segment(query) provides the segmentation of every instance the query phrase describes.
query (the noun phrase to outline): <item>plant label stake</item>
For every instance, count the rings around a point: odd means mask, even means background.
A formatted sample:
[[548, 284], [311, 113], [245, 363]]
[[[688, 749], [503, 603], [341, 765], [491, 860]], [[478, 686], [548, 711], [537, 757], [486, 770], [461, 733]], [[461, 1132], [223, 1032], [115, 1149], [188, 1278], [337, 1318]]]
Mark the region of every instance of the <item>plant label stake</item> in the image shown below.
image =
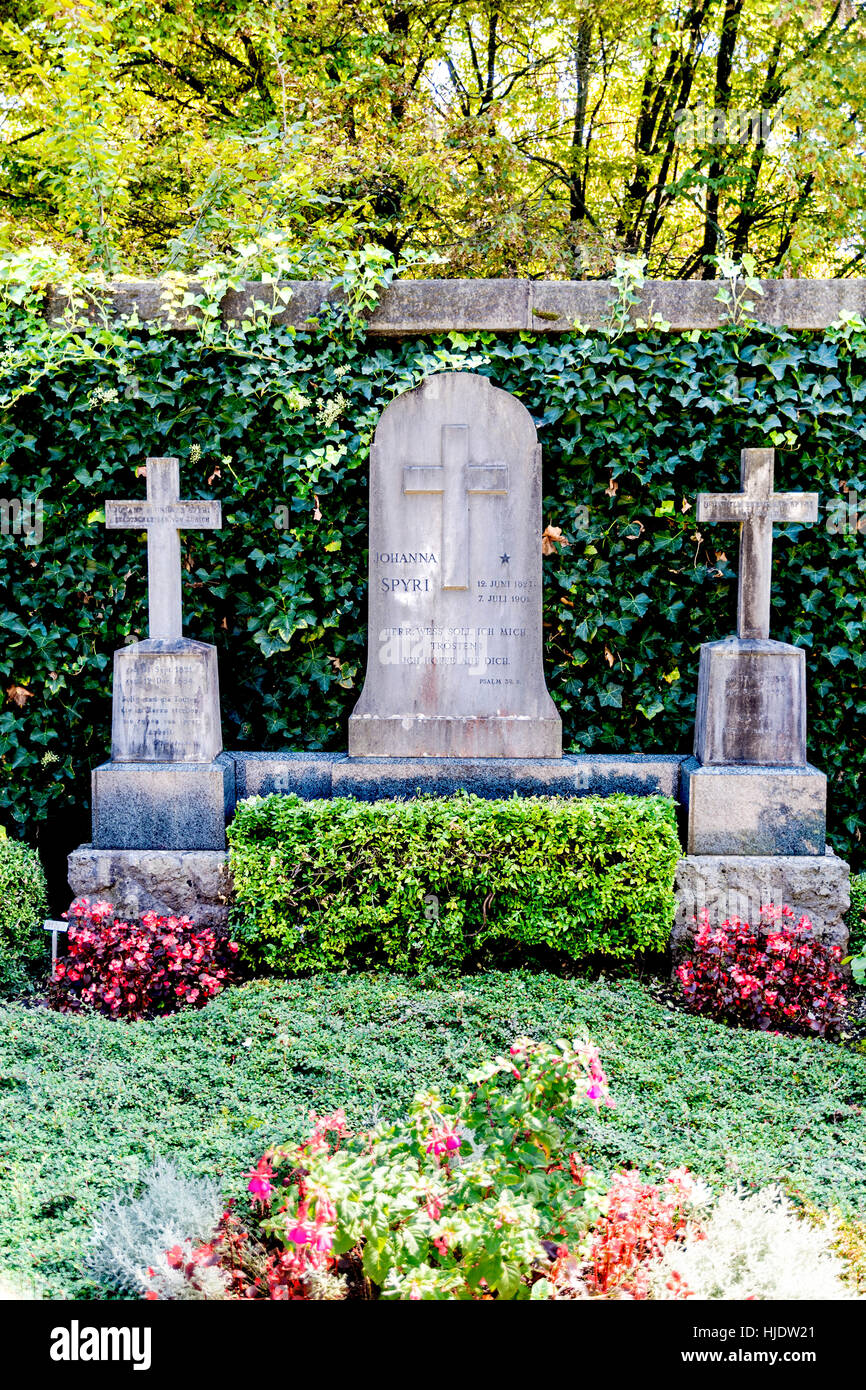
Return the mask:
[[61, 920], [46, 920], [44, 923], [44, 930], [51, 932], [51, 957], [52, 967], [51, 972], [53, 977], [55, 969], [57, 957], [58, 934], [61, 932], [68, 932], [69, 922]]

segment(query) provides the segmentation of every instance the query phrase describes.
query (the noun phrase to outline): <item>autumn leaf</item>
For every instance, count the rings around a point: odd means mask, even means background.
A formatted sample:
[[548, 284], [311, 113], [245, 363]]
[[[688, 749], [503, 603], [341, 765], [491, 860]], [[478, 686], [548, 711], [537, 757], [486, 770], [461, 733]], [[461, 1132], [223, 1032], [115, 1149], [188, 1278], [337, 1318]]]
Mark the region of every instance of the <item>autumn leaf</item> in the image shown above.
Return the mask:
[[314, 499], [315, 507], [313, 515], [313, 519], [319, 522], [322, 518], [322, 513], [320, 509], [319, 500], [318, 496], [314, 493]]
[[605, 659], [610, 667], [612, 667], [614, 663], [614, 655], [606, 645], [604, 648], [604, 655]]
[[561, 528], [552, 526], [547, 526], [542, 536], [542, 555], [547, 556], [558, 553], [556, 549], [557, 545], [564, 547], [570, 544], [568, 540], [563, 534]]
[[219, 465], [217, 465], [207, 479], [207, 485], [209, 486], [213, 484], [214, 480], [221, 477], [221, 473]]
[[606, 495], [613, 497], [618, 490], [618, 484], [611, 475], [608, 486], [605, 490]]
[[27, 699], [32, 698], [35, 693], [20, 685], [14, 684], [6, 689], [7, 698], [15, 705], [19, 708], [24, 708], [26, 704]]

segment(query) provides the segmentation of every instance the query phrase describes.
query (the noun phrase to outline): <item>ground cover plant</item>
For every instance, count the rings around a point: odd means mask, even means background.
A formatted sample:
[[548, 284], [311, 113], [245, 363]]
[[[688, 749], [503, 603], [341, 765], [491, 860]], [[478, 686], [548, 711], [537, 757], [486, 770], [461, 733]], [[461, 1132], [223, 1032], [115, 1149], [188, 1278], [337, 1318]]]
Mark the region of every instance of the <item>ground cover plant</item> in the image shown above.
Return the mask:
[[451, 797], [418, 797], [407, 801], [309, 800], [279, 794], [242, 801], [228, 830], [235, 898], [230, 922], [244, 958], [256, 971], [286, 973], [383, 962], [408, 971], [432, 964], [456, 966], [483, 951], [490, 960], [506, 947], [548, 947], [576, 961], [595, 954], [628, 959], [643, 951], [664, 951], [674, 911], [673, 881], [680, 852], [673, 801], [659, 797], [516, 797], [490, 800], [464, 793]]
[[486, 1059], [528, 1034], [542, 1041], [578, 1034], [594, 1038], [616, 1099], [616, 1109], [584, 1117], [581, 1154], [602, 1175], [629, 1164], [654, 1183], [682, 1165], [722, 1190], [739, 1178], [761, 1187], [779, 1181], [795, 1201], [857, 1221], [866, 1211], [862, 1108], [866, 1102], [866, 1057], [823, 1041], [738, 1030], [665, 1008], [636, 980], [586, 982], [518, 971], [466, 977], [363, 975], [260, 981], [222, 993], [202, 1010], [122, 1025], [98, 1016], [64, 1016], [48, 1010], [6, 1005], [0, 1019], [0, 1275], [56, 1296], [99, 1292], [84, 1270], [88, 1229], [101, 1203], [142, 1182], [159, 1154], [189, 1177], [217, 1179], [225, 1199], [243, 1190], [251, 1171], [267, 1148], [305, 1137], [311, 1110], [323, 1115], [342, 1107], [353, 1130], [403, 1115], [417, 1090], [446, 1090]]

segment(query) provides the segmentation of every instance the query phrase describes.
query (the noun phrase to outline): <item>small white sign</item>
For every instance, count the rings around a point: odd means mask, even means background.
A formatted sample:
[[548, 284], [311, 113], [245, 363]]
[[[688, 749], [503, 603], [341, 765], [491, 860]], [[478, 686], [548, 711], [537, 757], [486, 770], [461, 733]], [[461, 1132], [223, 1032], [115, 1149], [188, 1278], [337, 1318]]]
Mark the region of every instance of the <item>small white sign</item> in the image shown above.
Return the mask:
[[53, 975], [57, 957], [58, 932], [68, 932], [69, 922], [62, 920], [46, 920], [44, 923], [44, 929], [51, 932], [52, 936], [51, 958], [52, 960], [52, 975]]

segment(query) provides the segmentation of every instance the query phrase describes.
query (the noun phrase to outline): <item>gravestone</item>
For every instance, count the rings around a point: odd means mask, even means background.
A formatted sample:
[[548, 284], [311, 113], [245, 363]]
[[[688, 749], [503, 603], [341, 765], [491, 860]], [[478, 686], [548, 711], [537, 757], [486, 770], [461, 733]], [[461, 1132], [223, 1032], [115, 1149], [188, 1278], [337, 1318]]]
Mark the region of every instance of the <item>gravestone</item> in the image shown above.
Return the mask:
[[701, 646], [696, 719], [694, 757], [683, 767], [683, 797], [688, 813], [687, 850], [694, 855], [823, 855], [825, 848], [826, 777], [806, 761], [806, 671], [804, 650], [769, 638], [773, 522], [815, 522], [818, 512], [818, 494], [778, 494], [773, 491], [774, 450], [748, 449], [741, 451], [741, 493], [697, 496], [696, 520], [700, 523], [735, 522], [740, 528], [737, 635]]
[[349, 722], [349, 758], [561, 758], [561, 721], [545, 686], [542, 659], [541, 451], [530, 414], [518, 399], [472, 373], [439, 373], [393, 401], [382, 414], [371, 451], [367, 674], [362, 692]]
[[225, 815], [234, 805], [233, 763], [220, 755], [222, 746], [216, 648], [182, 637], [181, 529], [219, 529], [222, 520], [219, 501], [180, 500], [178, 459], [148, 458], [145, 500], [106, 502], [106, 526], [110, 529], [132, 529], [147, 533], [149, 636], [114, 653], [112, 760], [93, 772], [93, 845], [99, 849], [218, 849], [225, 845]]
[[132, 644], [114, 653], [112, 761], [201, 762], [215, 758], [222, 749], [216, 650], [213, 646], [182, 637], [180, 529], [220, 529], [221, 523], [220, 502], [181, 500], [179, 494], [179, 461], [175, 458], [148, 458], [145, 501], [106, 501], [106, 528], [147, 532], [149, 639]]

